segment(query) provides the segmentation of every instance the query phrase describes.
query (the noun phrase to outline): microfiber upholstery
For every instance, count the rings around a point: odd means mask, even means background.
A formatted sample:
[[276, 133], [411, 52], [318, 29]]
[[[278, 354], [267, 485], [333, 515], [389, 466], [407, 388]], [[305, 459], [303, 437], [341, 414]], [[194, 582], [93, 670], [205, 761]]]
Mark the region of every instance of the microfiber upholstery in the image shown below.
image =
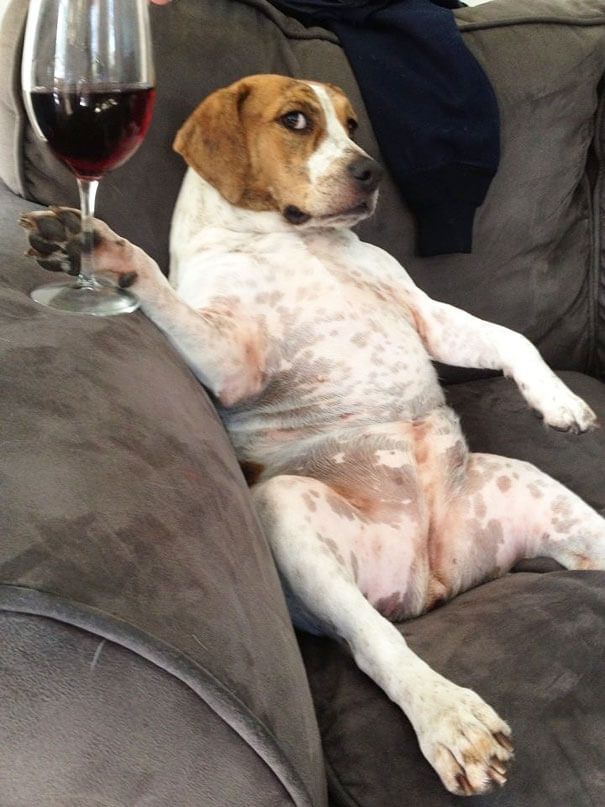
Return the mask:
[[263, 793], [262, 807], [278, 807], [290, 803], [280, 783], [250, 746], [242, 742], [229, 726], [185, 684], [125, 647], [63, 623], [43, 617], [2, 611], [0, 615], [0, 645], [2, 649], [2, 675], [0, 679], [0, 722], [3, 738], [0, 759], [0, 787], [2, 807], [117, 807], [185, 805], [251, 807]]
[[[0, 520], [0, 611], [50, 617], [116, 643], [156, 665], [190, 688], [229, 729], [230, 743], [249, 746], [281, 788], [283, 805], [322, 805], [324, 780], [319, 739], [306, 679], [276, 571], [252, 508], [248, 490], [221, 423], [204, 390], [156, 328], [141, 313], [115, 319], [62, 315], [33, 303], [27, 292], [49, 277], [23, 257], [23, 235], [16, 223], [20, 211], [33, 206], [0, 188], [0, 314], [0, 348], [2, 371], [0, 481], [3, 502]], [[213, 731], [202, 723], [198, 731]]]

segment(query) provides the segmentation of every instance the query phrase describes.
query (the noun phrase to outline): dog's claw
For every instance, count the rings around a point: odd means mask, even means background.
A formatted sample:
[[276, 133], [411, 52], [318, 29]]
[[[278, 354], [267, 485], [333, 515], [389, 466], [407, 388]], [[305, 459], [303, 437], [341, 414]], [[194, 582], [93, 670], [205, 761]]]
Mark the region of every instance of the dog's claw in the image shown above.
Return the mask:
[[[19, 224], [29, 231], [28, 239], [30, 247], [25, 254], [29, 257], [33, 257], [41, 268], [53, 272], [64, 272], [71, 276], [77, 276], [80, 272], [80, 261], [81, 245], [79, 237], [79, 218], [75, 210], [55, 208], [48, 211], [44, 211], [22, 214], [19, 219]], [[78, 230], [73, 232], [74, 221], [78, 221]]]
[[513, 752], [513, 745], [510, 739], [502, 732], [495, 732], [494, 736], [497, 742], [508, 752], [512, 754]]
[[21, 214], [18, 221], [19, 225], [26, 229], [31, 230], [36, 229], [36, 227], [29, 215], [30, 214]]
[[461, 794], [466, 796], [473, 795], [474, 791], [470, 783], [466, 777], [463, 773], [459, 773], [456, 777], [456, 781], [461, 792]]
[[[507, 769], [506, 764], [495, 756], [492, 756], [489, 761], [488, 774], [491, 780], [501, 787], [507, 782]], [[512, 745], [511, 750], [512, 752]]]

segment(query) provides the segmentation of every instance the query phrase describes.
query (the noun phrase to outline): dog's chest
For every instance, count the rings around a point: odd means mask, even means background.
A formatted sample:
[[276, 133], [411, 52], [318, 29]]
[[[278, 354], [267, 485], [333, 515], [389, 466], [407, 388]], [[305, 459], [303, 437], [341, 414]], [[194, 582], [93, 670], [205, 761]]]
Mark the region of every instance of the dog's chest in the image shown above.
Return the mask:
[[246, 260], [239, 264], [238, 276], [225, 279], [224, 293], [237, 296], [239, 305], [254, 318], [261, 320], [268, 343], [268, 375], [266, 387], [259, 397], [244, 406], [246, 414], [262, 415], [284, 425], [297, 425], [332, 421], [336, 418], [357, 417], [361, 411], [369, 419], [398, 419], [415, 416], [428, 400], [440, 396], [434, 371], [415, 327], [402, 284], [400, 289], [387, 270], [383, 272], [375, 254], [350, 233], [331, 233], [328, 238], [320, 235], [288, 240], [267, 236], [253, 238], [246, 246]]

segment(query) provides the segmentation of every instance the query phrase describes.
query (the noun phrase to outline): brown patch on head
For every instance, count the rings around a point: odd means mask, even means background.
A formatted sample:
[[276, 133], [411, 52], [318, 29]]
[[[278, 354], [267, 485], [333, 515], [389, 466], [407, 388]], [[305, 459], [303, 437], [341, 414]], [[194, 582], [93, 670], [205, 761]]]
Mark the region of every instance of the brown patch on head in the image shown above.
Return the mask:
[[[349, 171], [351, 161], [367, 155], [355, 144], [328, 125], [326, 113], [314, 85], [325, 88], [339, 122], [347, 133], [355, 122], [355, 116], [347, 97], [338, 88], [276, 75], [263, 74], [248, 77], [212, 94], [201, 103], [177, 133], [174, 147], [194, 170], [215, 187], [228, 202], [246, 209], [258, 211], [278, 211], [292, 224], [301, 225], [313, 217], [336, 217], [346, 214], [358, 220], [371, 212], [369, 187], [364, 189]], [[310, 159], [325, 141], [334, 150], [319, 175], [311, 176], [318, 167], [310, 168]]]
[[[241, 80], [212, 94], [201, 103], [177, 133], [174, 148], [196, 172], [209, 182], [231, 203], [252, 210], [282, 210], [286, 204], [297, 204], [305, 194], [308, 181], [306, 163], [325, 135], [326, 121], [319, 100], [310, 86], [305, 82], [278, 75], [256, 75]], [[295, 112], [302, 112], [309, 122], [308, 132], [294, 131], [283, 125], [283, 116]]]

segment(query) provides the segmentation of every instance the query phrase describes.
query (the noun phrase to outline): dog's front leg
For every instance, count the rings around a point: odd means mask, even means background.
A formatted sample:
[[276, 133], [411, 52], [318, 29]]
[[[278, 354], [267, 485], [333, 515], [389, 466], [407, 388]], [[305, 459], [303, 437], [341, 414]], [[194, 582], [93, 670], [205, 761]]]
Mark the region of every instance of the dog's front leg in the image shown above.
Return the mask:
[[505, 327], [482, 320], [452, 306], [434, 301], [415, 287], [409, 294], [409, 302], [421, 337], [431, 357], [438, 361], [457, 366], [497, 370], [514, 379], [522, 394], [530, 406], [542, 414], [545, 423], [554, 428], [567, 431], [582, 432], [596, 425], [596, 414], [558, 378], [545, 363], [537, 349], [522, 335]]
[[[141, 302], [142, 309], [167, 336], [205, 386], [227, 407], [256, 393], [263, 387], [265, 376], [265, 339], [261, 325], [240, 309], [232, 297], [227, 300], [216, 298], [205, 307], [195, 311], [178, 297], [157, 265], [144, 251], [117, 235], [103, 222], [94, 220], [94, 254], [96, 275], [110, 277], [119, 286], [131, 286]], [[30, 253], [45, 268], [57, 271], [77, 272], [81, 248], [79, 211], [63, 208], [23, 215], [20, 222], [30, 233]]]

